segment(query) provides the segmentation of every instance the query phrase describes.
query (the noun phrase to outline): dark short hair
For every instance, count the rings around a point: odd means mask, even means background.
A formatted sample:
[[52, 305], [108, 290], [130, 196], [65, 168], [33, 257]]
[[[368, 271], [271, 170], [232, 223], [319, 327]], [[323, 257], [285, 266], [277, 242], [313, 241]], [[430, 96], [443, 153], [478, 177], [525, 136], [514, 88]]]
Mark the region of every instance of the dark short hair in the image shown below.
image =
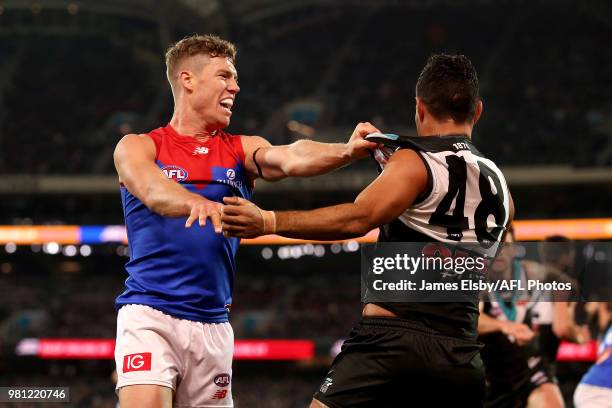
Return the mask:
[[173, 77], [175, 73], [175, 68], [180, 61], [186, 58], [201, 54], [213, 57], [225, 57], [230, 59], [234, 63], [236, 56], [236, 48], [234, 44], [219, 37], [214, 35], [206, 34], [208, 35], [193, 35], [182, 39], [169, 47], [165, 55], [167, 70], [169, 78]]
[[555, 262], [560, 256], [568, 254], [575, 250], [574, 244], [572, 240], [566, 236], [560, 235], [551, 235], [553, 236], [548, 236], [539, 244], [540, 250], [540, 256], [544, 262]]
[[470, 60], [465, 55], [457, 55], [437, 54], [429, 57], [425, 66], [419, 76], [416, 86], [416, 96], [422, 100], [431, 114], [438, 119], [452, 118], [456, 123], [464, 123], [473, 119], [479, 99], [479, 85], [476, 71]]
[[553, 235], [545, 237], [544, 242], [551, 242], [564, 243], [568, 243], [573, 242], [570, 238], [562, 235]]

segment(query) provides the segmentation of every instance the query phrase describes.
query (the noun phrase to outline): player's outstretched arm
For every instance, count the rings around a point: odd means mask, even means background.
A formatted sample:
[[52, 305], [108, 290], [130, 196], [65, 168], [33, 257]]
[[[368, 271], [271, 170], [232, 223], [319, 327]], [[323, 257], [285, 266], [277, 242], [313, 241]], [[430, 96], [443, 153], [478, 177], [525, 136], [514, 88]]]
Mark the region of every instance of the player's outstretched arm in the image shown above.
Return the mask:
[[173, 217], [188, 217], [186, 224], [189, 228], [197, 219], [200, 225], [205, 225], [207, 217], [212, 219], [216, 232], [221, 232], [220, 225], [220, 212], [223, 205], [208, 200], [196, 194], [191, 193], [177, 183], [168, 179], [155, 163], [156, 152], [154, 142], [146, 135], [129, 134], [123, 137], [116, 146], [114, 153], [114, 162], [121, 183], [135, 196], [140, 200], [152, 211], [164, 216]]
[[480, 302], [479, 306], [480, 314], [478, 324], [478, 332], [480, 336], [497, 332], [501, 332], [508, 336], [511, 340], [521, 346], [528, 344], [533, 338], [535, 334], [526, 324], [509, 321], [504, 321], [496, 319], [483, 312], [484, 308], [483, 302]]
[[341, 167], [356, 159], [366, 157], [369, 149], [373, 149], [377, 147], [376, 143], [369, 142], [364, 139], [367, 134], [380, 131], [369, 123], [359, 123], [355, 129], [349, 140], [346, 144], [336, 143], [322, 143], [309, 140], [301, 140], [289, 145], [281, 146], [273, 146], [266, 140], [258, 136], [243, 137], [242, 141], [245, 154], [247, 172], [252, 179], [261, 178], [270, 181], [274, 181], [289, 177], [303, 177], [320, 175]]
[[344, 204], [307, 211], [290, 211], [268, 212], [260, 209], [249, 201], [234, 197], [224, 198], [226, 205], [223, 210], [222, 220], [224, 234], [232, 236], [250, 238], [269, 233], [275, 233], [286, 237], [308, 239], [331, 240], [359, 237], [373, 229], [396, 218], [413, 203], [420, 193], [425, 190], [427, 182], [427, 171], [420, 157], [413, 150], [400, 150], [393, 155], [378, 178], [362, 191], [353, 203]]
[[501, 332], [507, 335], [511, 340], [521, 346], [528, 344], [533, 338], [535, 334], [528, 326], [522, 323], [507, 321], [501, 321], [482, 313], [479, 317], [478, 332], [481, 335], [497, 332]]

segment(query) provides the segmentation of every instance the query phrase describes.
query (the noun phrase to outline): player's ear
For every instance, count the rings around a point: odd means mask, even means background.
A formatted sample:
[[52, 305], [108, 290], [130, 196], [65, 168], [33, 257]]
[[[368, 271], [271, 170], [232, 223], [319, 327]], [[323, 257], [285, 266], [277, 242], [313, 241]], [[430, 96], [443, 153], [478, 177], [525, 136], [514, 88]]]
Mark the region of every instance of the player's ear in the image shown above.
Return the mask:
[[417, 97], [415, 97], [416, 101], [416, 116], [421, 124], [423, 121], [425, 116], [426, 108], [421, 98]]
[[479, 100], [476, 105], [476, 110], [472, 121], [472, 125], [476, 124], [480, 117], [482, 113], [483, 109], [483, 104], [481, 100]]
[[193, 91], [194, 85], [194, 76], [192, 72], [188, 70], [183, 70], [179, 72], [178, 77], [178, 81], [181, 86], [189, 91]]

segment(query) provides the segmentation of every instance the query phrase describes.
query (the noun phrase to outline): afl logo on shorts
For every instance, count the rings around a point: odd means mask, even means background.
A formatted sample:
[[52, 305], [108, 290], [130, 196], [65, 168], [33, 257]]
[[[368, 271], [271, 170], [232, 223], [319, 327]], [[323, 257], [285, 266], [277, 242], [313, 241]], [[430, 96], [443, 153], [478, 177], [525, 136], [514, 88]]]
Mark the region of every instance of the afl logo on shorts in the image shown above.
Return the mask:
[[235, 170], [233, 169], [228, 169], [226, 173], [227, 178], [230, 180], [234, 180], [236, 175]]
[[178, 181], [182, 181], [186, 179], [187, 179], [188, 175], [187, 171], [180, 167], [172, 165], [168, 165], [163, 167], [162, 170], [166, 176], [170, 179], [172, 179]]
[[215, 376], [214, 380], [214, 384], [220, 387], [226, 387], [230, 384], [231, 380], [231, 379], [230, 375], [226, 373], [223, 373], [216, 376]]
[[151, 371], [151, 353], [138, 353], [124, 356], [123, 367], [123, 373], [134, 371]]

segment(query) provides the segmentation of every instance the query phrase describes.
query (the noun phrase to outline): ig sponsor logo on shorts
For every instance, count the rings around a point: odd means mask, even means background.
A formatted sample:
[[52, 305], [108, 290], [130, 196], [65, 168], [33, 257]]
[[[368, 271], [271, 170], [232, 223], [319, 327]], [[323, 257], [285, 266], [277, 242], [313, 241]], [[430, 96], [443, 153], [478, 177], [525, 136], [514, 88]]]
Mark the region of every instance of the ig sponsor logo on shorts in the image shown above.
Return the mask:
[[213, 383], [219, 387], [226, 387], [230, 384], [231, 380], [231, 376], [230, 375], [226, 373], [216, 375], [213, 381]]
[[134, 371], [151, 371], [151, 353], [138, 353], [124, 356], [123, 367], [123, 373]]
[[181, 167], [172, 165], [168, 165], [163, 167], [162, 170], [167, 177], [176, 181], [182, 181], [186, 179], [187, 179], [188, 175], [187, 171]]
[[229, 180], [232, 181], [235, 179], [236, 175], [235, 170], [230, 168], [226, 171], [226, 175]]

